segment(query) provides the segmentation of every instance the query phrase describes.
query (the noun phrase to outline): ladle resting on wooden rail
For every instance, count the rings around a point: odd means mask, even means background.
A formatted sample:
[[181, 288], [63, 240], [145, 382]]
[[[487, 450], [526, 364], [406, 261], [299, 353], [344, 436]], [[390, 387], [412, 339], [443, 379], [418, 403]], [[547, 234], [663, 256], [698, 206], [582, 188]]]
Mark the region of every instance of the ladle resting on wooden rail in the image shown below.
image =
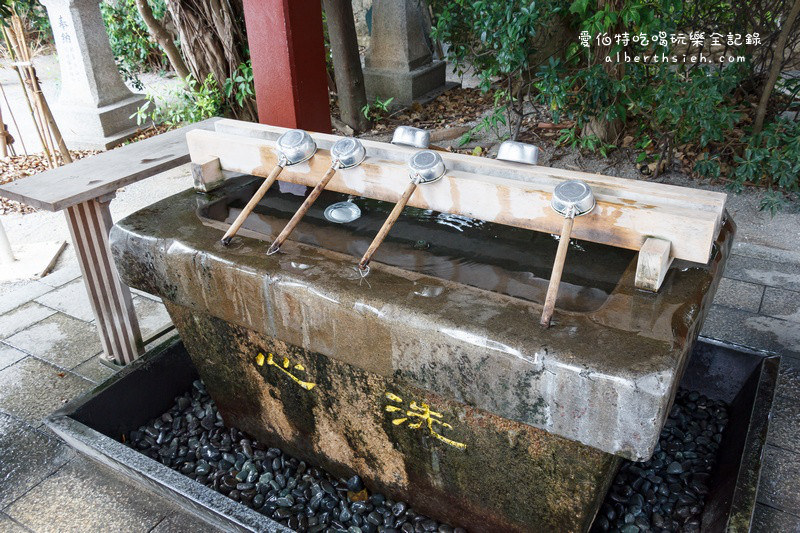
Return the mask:
[[590, 213], [595, 208], [595, 201], [592, 191], [586, 183], [580, 180], [572, 180], [558, 184], [554, 190], [551, 205], [555, 211], [565, 217], [556, 254], [540, 323], [545, 327], [549, 327], [554, 310], [559, 287], [575, 217]]
[[224, 245], [228, 245], [249, 215], [274, 183], [284, 167], [301, 163], [310, 159], [316, 152], [316, 144], [306, 131], [300, 130], [290, 130], [279, 137], [276, 144], [279, 157], [277, 164], [251, 198], [225, 234], [221, 240]]
[[282, 245], [325, 188], [338, 169], [351, 168], [360, 164], [366, 158], [366, 151], [361, 142], [356, 139], [344, 138], [336, 142], [331, 149], [331, 165], [318, 184], [314, 187], [300, 207], [268, 249], [267, 255], [277, 253]]
[[[508, 143], [498, 154], [498, 160], [438, 151], [447, 169], [439, 184], [426, 188], [423, 195], [410, 193], [406, 205], [421, 209], [442, 212], [556, 235], [562, 228], [564, 218], [548, 208], [554, 189], [559, 183], [579, 179], [590, 185], [598, 206], [572, 229], [571, 237], [640, 252], [636, 268], [635, 287], [656, 292], [666, 278], [671, 262], [676, 259], [705, 265], [713, 251], [712, 245], [723, 224], [725, 212], [725, 194], [526, 164], [535, 161], [535, 148]], [[226, 180], [226, 173], [235, 172], [267, 177], [281, 154], [276, 141], [290, 129], [223, 119], [215, 124], [216, 132], [197, 130], [187, 134], [196, 189], [208, 193]], [[395, 143], [405, 135], [410, 139], [426, 137], [426, 132], [407, 128], [398, 129], [393, 144], [362, 140], [371, 164], [363, 164], [355, 171], [336, 173], [324, 189], [353, 196], [395, 203], [407, 185], [406, 166], [412, 151]], [[341, 137], [313, 132], [312, 137], [323, 150], [308, 163], [285, 168], [279, 179], [314, 189], [331, 164], [329, 150]], [[343, 223], [358, 218], [358, 208], [351, 202], [331, 210], [329, 221]]]
[[411, 181], [358, 264], [359, 271], [364, 275], [369, 274], [369, 266], [372, 256], [383, 241], [406, 205], [419, 184], [428, 184], [438, 180], [445, 174], [446, 169], [441, 157], [438, 153], [430, 150], [422, 150], [414, 154], [408, 164]]

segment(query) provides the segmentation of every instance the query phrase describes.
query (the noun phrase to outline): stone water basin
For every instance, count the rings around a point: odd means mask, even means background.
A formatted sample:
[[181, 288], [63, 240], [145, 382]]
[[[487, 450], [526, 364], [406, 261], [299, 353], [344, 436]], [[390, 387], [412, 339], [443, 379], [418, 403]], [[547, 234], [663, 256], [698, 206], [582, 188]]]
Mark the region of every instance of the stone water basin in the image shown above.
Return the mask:
[[223, 231], [261, 180], [244, 175], [208, 195], [186, 191], [129, 216], [112, 229], [111, 246], [122, 276], [129, 285], [162, 296], [193, 362], [226, 423], [341, 476], [358, 470], [370, 488], [408, 502], [420, 511], [472, 531], [587, 530], [622, 458], [645, 461], [653, 452], [687, 360], [727, 259], [735, 225], [726, 218], [708, 265], [675, 262], [657, 295], [634, 289], [636, 253], [579, 241], [572, 244], [552, 328], [545, 330], [537, 325], [556, 242], [552, 236], [434, 213], [408, 209], [376, 257], [371, 274], [364, 280], [352, 269], [391, 206], [370, 200], [354, 199], [365, 215], [350, 224], [334, 224], [320, 215], [326, 206], [345, 197], [326, 192], [277, 256], [265, 256], [268, 243], [301, 203], [305, 189], [280, 183], [270, 192], [229, 248], [218, 243]]

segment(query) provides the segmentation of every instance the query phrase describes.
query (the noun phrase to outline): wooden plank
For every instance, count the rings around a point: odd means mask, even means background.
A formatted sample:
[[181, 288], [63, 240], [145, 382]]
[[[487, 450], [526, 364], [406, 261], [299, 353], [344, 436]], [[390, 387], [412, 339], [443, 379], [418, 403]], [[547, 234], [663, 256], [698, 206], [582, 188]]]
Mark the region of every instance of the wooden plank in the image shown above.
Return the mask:
[[[707, 263], [713, 242], [718, 232], [725, 201], [712, 203], [718, 195], [696, 202], [689, 202], [696, 191], [671, 186], [663, 199], [659, 194], [660, 184], [647, 184], [647, 189], [631, 187], [598, 187], [595, 191], [597, 206], [593, 212], [575, 220], [574, 237], [638, 251], [649, 236], [671, 241], [673, 257], [701, 263]], [[431, 209], [543, 232], [558, 233], [564, 220], [549, 207], [553, 187], [566, 178], [544, 177], [528, 180], [471, 172], [454, 165], [440, 181], [420, 186], [410, 199], [409, 205], [424, 209]], [[396, 202], [408, 184], [408, 173], [405, 162], [415, 149], [365, 141], [368, 159], [357, 167], [337, 172], [327, 188], [334, 191], [392, 202]], [[273, 142], [264, 139], [204, 131], [192, 131], [186, 135], [192, 160], [199, 162], [219, 157], [221, 169], [266, 177], [277, 161]], [[330, 165], [330, 153], [322, 148], [309, 162], [285, 168], [280, 180], [313, 187]], [[313, 134], [320, 146], [338, 137]], [[630, 181], [606, 176], [615, 183]], [[680, 189], [682, 202], [674, 189]], [[446, 165], [455, 160], [446, 157]]]
[[[629, 179], [541, 166], [523, 164], [448, 152], [440, 152], [447, 168], [477, 174], [523, 180], [552, 188], [563, 180], [582, 179], [591, 186], [595, 194], [610, 194], [645, 203], [652, 201], [662, 205], [670, 205], [719, 213], [720, 219], [728, 197], [725, 193]], [[215, 124], [215, 132], [274, 141], [288, 129], [273, 126], [229, 119], [222, 119]], [[360, 139], [367, 151], [368, 156], [385, 159], [405, 161], [417, 149], [364, 139]], [[334, 135], [309, 132], [320, 148], [327, 150], [342, 137]]]
[[21, 202], [36, 208], [51, 211], [58, 211], [77, 204], [112, 193], [121, 187], [188, 162], [189, 158], [185, 138], [188, 131], [199, 129], [211, 130], [218, 119], [214, 118], [95, 155], [27, 178], [0, 185], [0, 196]]
[[205, 192], [209, 192], [222, 185], [225, 179], [218, 158], [209, 158], [208, 160], [200, 162], [191, 162], [191, 172], [193, 179], [195, 189]]
[[659, 289], [673, 260], [670, 253], [671, 247], [671, 243], [665, 240], [654, 238], [648, 238], [640, 249], [637, 264], [637, 269], [635, 279], [635, 287], [650, 291], [657, 292]]

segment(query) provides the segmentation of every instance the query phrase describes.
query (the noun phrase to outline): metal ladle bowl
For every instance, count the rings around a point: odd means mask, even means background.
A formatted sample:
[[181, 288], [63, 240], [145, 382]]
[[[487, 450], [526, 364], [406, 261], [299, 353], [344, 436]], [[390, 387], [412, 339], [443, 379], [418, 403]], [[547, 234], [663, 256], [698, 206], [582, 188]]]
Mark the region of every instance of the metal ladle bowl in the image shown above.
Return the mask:
[[581, 180], [570, 180], [559, 184], [555, 187], [551, 201], [551, 207], [557, 212], [565, 217], [574, 217], [583, 215], [592, 211], [596, 204], [594, 196], [588, 184]]
[[324, 216], [328, 221], [340, 224], [351, 222], [361, 217], [361, 209], [354, 203], [350, 200], [330, 204], [324, 211]]
[[430, 133], [426, 130], [409, 126], [398, 126], [393, 133], [392, 144], [410, 146], [421, 148], [427, 148], [430, 143]]
[[509, 140], [502, 143], [498, 150], [497, 159], [501, 160], [533, 165], [538, 164], [539, 148], [530, 144]]
[[277, 150], [280, 155], [280, 160], [283, 165], [295, 165], [309, 160], [315, 153], [317, 148], [315, 142], [307, 132], [299, 129], [287, 131], [276, 140]]
[[413, 181], [418, 184], [425, 184], [434, 182], [438, 180], [445, 174], [446, 170], [444, 163], [441, 157], [437, 152], [430, 150], [423, 150], [415, 153], [408, 162], [408, 167], [410, 171], [410, 176]]
[[344, 169], [354, 167], [360, 164], [366, 158], [366, 151], [363, 145], [359, 140], [352, 138], [342, 138], [333, 145], [330, 151], [332, 165], [339, 169]]

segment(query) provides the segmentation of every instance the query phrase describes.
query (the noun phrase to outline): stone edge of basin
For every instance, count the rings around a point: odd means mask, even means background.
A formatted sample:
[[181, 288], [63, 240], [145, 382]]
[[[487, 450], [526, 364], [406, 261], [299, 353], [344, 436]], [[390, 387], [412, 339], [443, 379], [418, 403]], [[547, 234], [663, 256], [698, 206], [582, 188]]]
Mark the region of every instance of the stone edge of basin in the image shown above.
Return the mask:
[[[194, 213], [202, 198], [190, 190], [147, 207], [119, 222], [111, 231], [111, 249], [124, 282], [182, 306], [206, 311], [219, 318], [385, 376], [393, 376], [440, 395], [629, 459], [644, 460], [652, 454], [692, 344], [719, 277], [709, 274], [698, 305], [687, 305], [684, 325], [670, 324], [689, 331], [669, 339], [647, 337], [643, 332], [616, 330], [587, 315], [561, 313], [559, 323], [545, 331], [536, 324], [541, 305], [383, 265], [362, 282], [352, 268], [354, 258], [312, 246], [287, 242], [286, 254], [266, 257], [263, 242], [243, 237], [241, 247], [221, 248], [217, 232], [204, 227]], [[435, 299], [418, 295], [425, 285], [442, 288]], [[712, 265], [725, 262], [727, 246], [718, 246]], [[647, 299], [648, 295], [635, 292], [629, 297]]]

